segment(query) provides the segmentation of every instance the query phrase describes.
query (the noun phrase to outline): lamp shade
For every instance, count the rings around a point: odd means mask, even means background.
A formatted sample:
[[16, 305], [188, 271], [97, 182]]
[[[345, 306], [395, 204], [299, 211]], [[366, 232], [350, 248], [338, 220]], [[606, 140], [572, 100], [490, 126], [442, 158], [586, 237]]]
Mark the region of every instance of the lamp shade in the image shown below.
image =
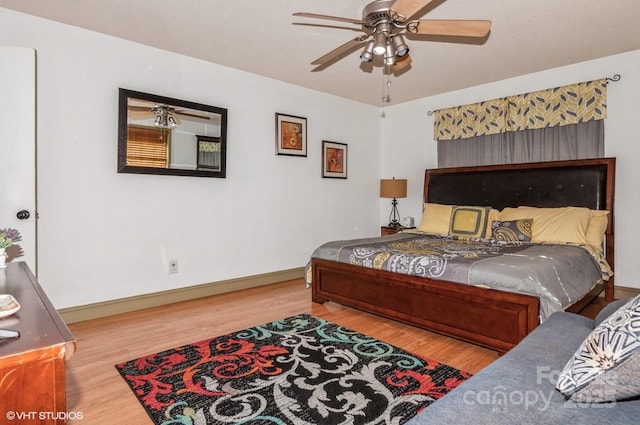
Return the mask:
[[397, 179], [380, 179], [380, 198], [405, 198], [407, 194], [407, 179]]

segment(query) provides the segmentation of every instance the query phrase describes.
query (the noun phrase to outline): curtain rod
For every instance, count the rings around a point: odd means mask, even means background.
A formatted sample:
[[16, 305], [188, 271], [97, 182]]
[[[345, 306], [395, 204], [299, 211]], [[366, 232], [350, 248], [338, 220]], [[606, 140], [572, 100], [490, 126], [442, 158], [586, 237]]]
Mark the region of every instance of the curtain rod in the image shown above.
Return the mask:
[[608, 83], [609, 82], [616, 82], [620, 80], [621, 78], [620, 74], [615, 74], [611, 77], [606, 77], [607, 85]]
[[[620, 81], [621, 77], [621, 75], [619, 74], [615, 74], [611, 77], [606, 77], [606, 84], [608, 84], [610, 82], [615, 82]], [[432, 116], [435, 112], [436, 111], [430, 110], [426, 112], [428, 116]]]

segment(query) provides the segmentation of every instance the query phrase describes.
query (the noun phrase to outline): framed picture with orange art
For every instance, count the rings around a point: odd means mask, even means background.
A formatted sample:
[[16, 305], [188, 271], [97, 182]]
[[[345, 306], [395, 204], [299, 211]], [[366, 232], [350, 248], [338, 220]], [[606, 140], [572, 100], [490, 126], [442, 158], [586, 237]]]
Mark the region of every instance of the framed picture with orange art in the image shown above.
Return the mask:
[[307, 157], [307, 141], [306, 118], [276, 113], [276, 154], [281, 155], [300, 156]]
[[347, 179], [347, 146], [346, 144], [327, 141], [322, 141], [322, 178], [338, 178]]

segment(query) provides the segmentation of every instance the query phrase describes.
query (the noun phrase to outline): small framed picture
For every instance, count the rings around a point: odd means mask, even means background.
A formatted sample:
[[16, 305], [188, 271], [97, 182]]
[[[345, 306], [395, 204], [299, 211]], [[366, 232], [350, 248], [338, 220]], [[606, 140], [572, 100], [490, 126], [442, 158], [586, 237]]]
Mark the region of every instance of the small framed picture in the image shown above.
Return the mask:
[[327, 178], [338, 178], [347, 179], [347, 146], [346, 144], [327, 141], [322, 141], [322, 177]]
[[276, 155], [283, 155], [300, 156], [307, 157], [307, 139], [306, 118], [276, 113]]

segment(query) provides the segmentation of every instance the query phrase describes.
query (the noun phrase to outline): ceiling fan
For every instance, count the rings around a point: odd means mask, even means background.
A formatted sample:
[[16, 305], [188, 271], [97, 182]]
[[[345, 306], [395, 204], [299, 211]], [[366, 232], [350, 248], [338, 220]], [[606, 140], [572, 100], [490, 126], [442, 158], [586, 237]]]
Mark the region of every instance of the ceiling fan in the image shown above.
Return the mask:
[[[409, 48], [404, 39], [403, 34], [411, 34], [438, 36], [471, 37], [480, 38], [488, 36], [491, 26], [491, 21], [485, 20], [440, 20], [416, 19], [422, 10], [435, 0], [376, 0], [365, 6], [362, 13], [362, 19], [354, 19], [311, 13], [294, 13], [293, 16], [330, 20], [349, 23], [362, 26], [360, 30], [366, 33], [349, 41], [310, 63], [317, 66], [311, 71], [319, 71], [341, 59], [346, 54], [360, 47], [365, 46], [360, 56], [362, 62], [371, 62], [376, 55], [382, 57], [385, 66], [393, 66], [393, 71], [397, 73], [410, 65]], [[295, 24], [336, 28], [328, 25], [293, 23]], [[354, 30], [356, 28], [344, 28]]]
[[155, 118], [154, 125], [166, 128], [172, 128], [182, 123], [180, 116], [188, 120], [192, 119], [210, 121], [210, 116], [193, 113], [188, 110], [177, 109], [176, 107], [162, 103], [153, 103], [141, 101], [134, 104], [129, 104], [128, 109], [128, 113], [135, 119]]
[[177, 117], [175, 108], [167, 105], [158, 103], [150, 107], [142, 106], [128, 106], [128, 112], [133, 118], [142, 119], [154, 117], [154, 125], [159, 127], [168, 128], [172, 128], [182, 123], [178, 117]]

